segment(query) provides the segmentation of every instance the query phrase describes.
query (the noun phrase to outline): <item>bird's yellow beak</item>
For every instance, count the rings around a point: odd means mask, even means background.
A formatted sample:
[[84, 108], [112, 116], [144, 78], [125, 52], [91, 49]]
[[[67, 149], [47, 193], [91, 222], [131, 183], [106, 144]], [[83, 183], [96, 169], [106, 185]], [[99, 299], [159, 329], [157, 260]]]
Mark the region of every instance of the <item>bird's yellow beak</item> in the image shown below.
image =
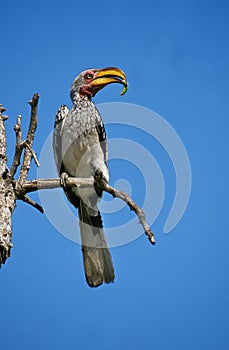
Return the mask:
[[95, 74], [94, 79], [90, 82], [90, 86], [95, 94], [98, 91], [103, 88], [107, 85], [113, 83], [119, 83], [123, 85], [123, 89], [121, 93], [121, 96], [125, 94], [128, 88], [128, 85], [126, 77], [124, 73], [121, 69], [114, 67], [109, 67], [98, 70]]

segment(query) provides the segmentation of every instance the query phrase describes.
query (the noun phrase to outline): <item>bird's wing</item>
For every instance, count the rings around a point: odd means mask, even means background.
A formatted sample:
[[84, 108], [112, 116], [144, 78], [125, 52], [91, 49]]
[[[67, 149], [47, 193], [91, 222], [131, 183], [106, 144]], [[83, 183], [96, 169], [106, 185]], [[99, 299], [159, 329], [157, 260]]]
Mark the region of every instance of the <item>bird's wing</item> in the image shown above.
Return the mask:
[[108, 156], [108, 148], [106, 134], [105, 128], [101, 117], [99, 112], [96, 108], [97, 114], [97, 123], [96, 127], [99, 139], [100, 144], [104, 155], [104, 161], [107, 166]]
[[69, 112], [69, 110], [67, 106], [66, 105], [62, 105], [57, 112], [54, 125], [53, 140], [53, 144], [54, 156], [57, 168], [59, 175], [62, 171], [61, 169], [62, 163], [62, 141], [61, 139], [63, 127], [67, 116]]
[[[62, 133], [65, 122], [67, 117], [69, 113], [69, 109], [66, 105], [62, 105], [57, 112], [54, 125], [53, 140], [53, 146], [54, 156], [58, 173], [59, 173], [60, 176], [65, 170], [63, 163], [62, 140]], [[69, 201], [77, 208], [78, 208], [79, 200], [78, 198], [72, 189], [73, 188], [64, 188], [65, 193]]]

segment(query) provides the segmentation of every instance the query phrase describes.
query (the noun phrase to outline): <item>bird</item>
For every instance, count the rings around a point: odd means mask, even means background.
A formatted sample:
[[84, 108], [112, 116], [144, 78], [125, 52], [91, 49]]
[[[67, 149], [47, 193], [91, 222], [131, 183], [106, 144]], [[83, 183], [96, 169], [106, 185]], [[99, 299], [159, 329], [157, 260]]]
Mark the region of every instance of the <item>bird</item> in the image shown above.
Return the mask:
[[112, 67], [107, 67], [100, 69], [91, 68], [81, 72], [73, 81], [70, 91], [70, 95], [72, 102], [72, 106], [70, 110], [66, 105], [61, 105], [57, 112], [54, 125], [53, 140], [53, 147], [55, 162], [64, 190], [65, 194], [72, 205], [78, 209], [78, 213], [83, 257], [83, 262], [86, 281], [90, 287], [97, 287], [105, 283], [109, 283], [113, 282], [115, 277], [112, 259], [106, 240], [103, 228], [103, 221], [98, 207], [98, 203], [102, 195], [102, 191], [95, 188], [79, 188], [66, 186], [66, 177], [74, 177], [87, 178], [99, 173], [105, 182], [109, 183], [108, 155], [108, 150], [105, 127], [99, 112], [92, 100], [96, 93], [111, 83], [118, 83], [123, 85], [121, 96], [127, 91], [128, 85], [126, 75], [120, 68]]

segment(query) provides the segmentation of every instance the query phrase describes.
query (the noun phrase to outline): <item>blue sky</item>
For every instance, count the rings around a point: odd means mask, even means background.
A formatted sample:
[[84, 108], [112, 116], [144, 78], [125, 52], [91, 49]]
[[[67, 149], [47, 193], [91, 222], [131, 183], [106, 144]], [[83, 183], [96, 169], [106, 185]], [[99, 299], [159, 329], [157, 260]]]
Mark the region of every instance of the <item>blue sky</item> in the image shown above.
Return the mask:
[[[159, 162], [165, 181], [165, 200], [159, 216], [153, 225], [158, 245], [152, 248], [144, 235], [129, 244], [111, 249], [116, 272], [116, 279], [113, 285], [90, 289], [84, 279], [80, 247], [62, 236], [50, 223], [45, 215], [41, 215], [25, 204], [18, 203], [13, 219], [13, 245], [12, 256], [1, 270], [1, 312], [0, 323], [2, 348], [15, 349], [127, 349], [179, 349], [223, 350], [228, 348], [228, 174], [228, 134], [228, 69], [229, 55], [226, 37], [228, 30], [228, 5], [226, 1], [143, 1], [135, 3], [117, 1], [112, 5], [103, 1], [80, 3], [71, 0], [60, 3], [41, 0], [35, 4], [23, 0], [1, 4], [1, 62], [0, 101], [6, 108], [10, 118], [7, 122], [9, 161], [14, 148], [13, 125], [18, 114], [22, 114], [24, 132], [27, 126], [29, 110], [27, 102], [35, 92], [40, 92], [39, 123], [35, 145], [38, 155], [51, 131], [56, 111], [60, 104], [70, 104], [69, 91], [72, 80], [80, 71], [90, 67], [116, 66], [122, 68], [128, 77], [130, 88], [125, 96], [119, 97], [120, 86], [109, 86], [97, 95], [94, 102], [125, 102], [138, 104], [157, 112], [171, 124], [184, 143], [191, 163], [193, 184], [189, 205], [180, 223], [167, 236], [162, 231], [175, 194], [175, 178], [173, 168], [167, 155], [154, 140], [144, 139], [145, 145]], [[111, 164], [113, 181], [117, 180], [123, 163]], [[118, 137], [119, 130], [108, 129], [108, 137]], [[141, 191], [135, 191], [136, 202], [142, 203]], [[36, 177], [35, 166], [29, 177]], [[136, 170], [133, 180], [137, 182], [138, 174]], [[124, 137], [125, 132], [122, 128], [120, 137]]]

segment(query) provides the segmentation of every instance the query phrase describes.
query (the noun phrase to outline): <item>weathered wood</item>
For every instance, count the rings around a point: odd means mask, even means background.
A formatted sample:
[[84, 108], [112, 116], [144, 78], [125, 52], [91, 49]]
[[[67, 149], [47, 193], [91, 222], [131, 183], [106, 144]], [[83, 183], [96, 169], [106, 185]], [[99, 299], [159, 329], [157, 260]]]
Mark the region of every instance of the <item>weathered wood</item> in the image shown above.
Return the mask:
[[12, 246], [12, 214], [15, 208], [16, 204], [16, 196], [13, 185], [11, 181], [9, 181], [8, 172], [6, 150], [6, 135], [4, 121], [8, 118], [1, 113], [5, 110], [0, 104], [0, 266], [5, 263], [10, 254]]
[[[146, 221], [144, 212], [130, 197], [128, 194], [122, 191], [118, 190], [111, 186], [104, 180], [102, 176], [96, 176], [95, 179], [93, 177], [89, 178], [76, 178], [68, 177], [66, 180], [66, 186], [72, 187], [76, 187], [80, 188], [97, 186], [102, 190], [110, 194], [114, 197], [121, 199], [123, 201], [129, 206], [130, 210], [134, 211], [137, 216], [138, 216], [140, 224], [141, 224], [149, 240], [153, 245], [156, 243], [154, 235]], [[48, 189], [52, 189], [61, 187], [61, 182], [59, 178], [52, 178], [48, 179], [38, 179], [25, 182], [19, 190], [25, 194], [31, 192], [39, 190]]]
[[26, 181], [30, 167], [32, 158], [35, 153], [33, 150], [33, 143], [37, 126], [37, 112], [38, 108], [39, 94], [34, 94], [32, 98], [29, 102], [31, 109], [30, 123], [25, 144], [25, 148], [23, 161], [21, 166], [19, 180], [17, 180], [21, 183], [23, 183]]

